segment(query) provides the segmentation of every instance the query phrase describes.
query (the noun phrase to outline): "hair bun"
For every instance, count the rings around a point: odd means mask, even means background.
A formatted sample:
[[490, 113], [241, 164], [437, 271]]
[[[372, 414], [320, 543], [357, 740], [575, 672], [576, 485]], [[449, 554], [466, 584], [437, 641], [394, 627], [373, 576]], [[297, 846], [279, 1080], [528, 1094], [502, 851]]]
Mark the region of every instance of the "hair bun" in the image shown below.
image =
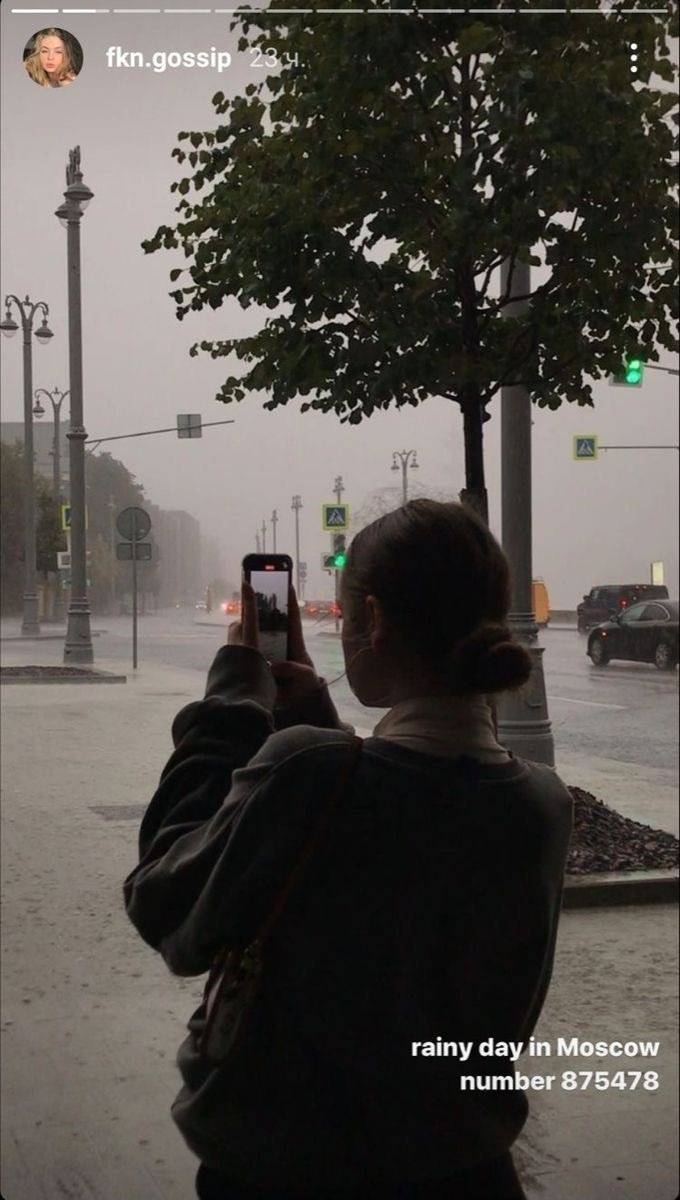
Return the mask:
[[522, 645], [515, 640], [507, 626], [488, 624], [480, 627], [456, 646], [450, 658], [460, 692], [475, 693], [495, 692], [521, 687], [529, 678], [532, 667], [531, 658]]

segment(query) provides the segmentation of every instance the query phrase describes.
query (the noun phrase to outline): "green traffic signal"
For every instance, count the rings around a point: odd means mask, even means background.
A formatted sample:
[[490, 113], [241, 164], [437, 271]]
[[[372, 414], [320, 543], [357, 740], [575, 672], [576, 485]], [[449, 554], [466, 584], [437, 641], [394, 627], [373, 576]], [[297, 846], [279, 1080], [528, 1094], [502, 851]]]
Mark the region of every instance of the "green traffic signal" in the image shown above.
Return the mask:
[[332, 538], [333, 562], [334, 569], [342, 569], [346, 564], [347, 559], [346, 542], [346, 535], [343, 533], [335, 533]]
[[645, 362], [640, 356], [635, 356], [630, 358], [625, 358], [620, 369], [609, 378], [610, 385], [618, 387], [642, 387]]
[[630, 385], [638, 385], [642, 382], [643, 372], [643, 363], [641, 359], [637, 358], [633, 358], [626, 363], [625, 368], [625, 382]]

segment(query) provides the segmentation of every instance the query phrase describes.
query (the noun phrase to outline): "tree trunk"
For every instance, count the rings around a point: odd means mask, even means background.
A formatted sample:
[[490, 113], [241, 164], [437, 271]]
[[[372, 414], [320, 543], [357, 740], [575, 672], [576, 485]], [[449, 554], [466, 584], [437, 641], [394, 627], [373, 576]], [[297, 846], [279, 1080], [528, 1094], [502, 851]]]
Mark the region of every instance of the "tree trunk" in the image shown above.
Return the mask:
[[486, 524], [488, 524], [488, 502], [485, 481], [483, 451], [483, 410], [476, 395], [461, 401], [463, 414], [466, 481], [466, 487], [460, 493], [461, 502], [466, 503], [480, 515]]

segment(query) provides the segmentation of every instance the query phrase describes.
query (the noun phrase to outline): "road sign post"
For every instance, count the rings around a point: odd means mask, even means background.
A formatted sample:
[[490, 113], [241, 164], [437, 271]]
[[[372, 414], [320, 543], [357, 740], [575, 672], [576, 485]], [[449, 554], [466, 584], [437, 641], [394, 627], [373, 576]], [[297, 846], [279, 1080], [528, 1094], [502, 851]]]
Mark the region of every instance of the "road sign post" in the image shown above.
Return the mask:
[[138, 615], [137, 592], [138, 586], [137, 563], [140, 556], [137, 552], [142, 548], [139, 544], [151, 529], [151, 519], [146, 511], [135, 506], [130, 506], [123, 510], [115, 521], [120, 536], [130, 543], [130, 559], [132, 563], [133, 637], [133, 669], [137, 669], [138, 663]]
[[131, 541], [132, 553], [132, 584], [133, 606], [133, 669], [137, 669], [138, 663], [138, 606], [137, 585], [138, 581], [137, 572], [137, 536], [136, 521], [132, 522], [132, 537]]

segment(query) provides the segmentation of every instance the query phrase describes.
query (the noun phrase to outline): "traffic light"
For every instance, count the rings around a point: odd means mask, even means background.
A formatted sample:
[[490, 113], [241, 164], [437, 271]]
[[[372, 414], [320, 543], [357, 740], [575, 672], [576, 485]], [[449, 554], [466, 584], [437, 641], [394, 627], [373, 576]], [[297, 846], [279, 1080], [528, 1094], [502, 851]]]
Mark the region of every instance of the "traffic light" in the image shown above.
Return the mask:
[[643, 375], [643, 368], [644, 364], [640, 358], [635, 357], [627, 361], [625, 368], [625, 381], [630, 386], [641, 386]]
[[612, 377], [611, 382], [614, 386], [637, 387], [642, 387], [644, 367], [644, 360], [638, 356], [633, 356], [626, 359], [621, 370]]
[[333, 567], [336, 569], [342, 569], [346, 564], [347, 559], [346, 552], [346, 535], [342, 533], [337, 533], [333, 535]]

